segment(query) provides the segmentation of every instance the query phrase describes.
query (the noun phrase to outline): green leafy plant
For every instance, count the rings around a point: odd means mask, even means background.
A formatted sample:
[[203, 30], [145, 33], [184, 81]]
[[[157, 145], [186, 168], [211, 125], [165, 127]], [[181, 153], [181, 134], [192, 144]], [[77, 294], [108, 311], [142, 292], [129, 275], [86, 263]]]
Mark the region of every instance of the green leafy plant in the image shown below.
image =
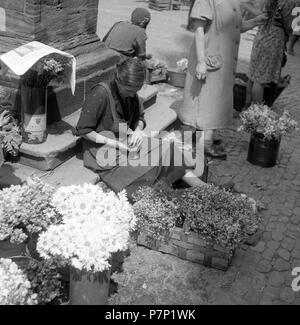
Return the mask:
[[266, 139], [271, 140], [272, 138], [279, 139], [284, 135], [297, 129], [297, 123], [292, 117], [288, 111], [284, 111], [282, 115], [280, 116], [275, 112], [265, 105], [252, 104], [246, 111], [240, 114], [242, 126], [238, 128], [238, 131], [244, 131], [253, 134], [257, 133], [262, 135]]
[[47, 229], [50, 225], [58, 223], [62, 220], [51, 203], [52, 195], [55, 190], [52, 186], [44, 183], [37, 177], [33, 177], [28, 179], [21, 185], [11, 186], [0, 191], [0, 240], [9, 240], [13, 243], [21, 243], [26, 241], [30, 235], [39, 233]]
[[137, 230], [142, 231], [146, 229], [152, 233], [151, 238], [154, 240], [165, 241], [173, 227], [182, 225], [182, 220], [180, 210], [172, 190], [168, 188], [166, 184], [160, 183], [154, 187], [140, 187], [133, 196], [135, 202], [133, 206], [137, 221]]
[[14, 157], [18, 156], [20, 147], [22, 143], [22, 139], [21, 132], [18, 121], [14, 117], [11, 112], [6, 110], [0, 106], [0, 142], [5, 158], [10, 156]]
[[31, 285], [31, 289], [36, 296], [37, 303], [40, 305], [50, 304], [51, 303], [60, 303], [62, 300], [62, 288], [63, 286], [61, 277], [58, 271], [58, 266], [54, 260], [38, 261], [30, 258], [30, 261], [24, 270]]
[[189, 226], [191, 230], [199, 233], [205, 237], [207, 241], [232, 250], [236, 248], [238, 244], [246, 239], [250, 235], [254, 234], [258, 227], [260, 220], [257, 212], [256, 203], [253, 199], [249, 199], [246, 195], [235, 194], [228, 192], [213, 185], [209, 185], [198, 187], [185, 189], [177, 192], [178, 205], [181, 213], [185, 219], [185, 224]]

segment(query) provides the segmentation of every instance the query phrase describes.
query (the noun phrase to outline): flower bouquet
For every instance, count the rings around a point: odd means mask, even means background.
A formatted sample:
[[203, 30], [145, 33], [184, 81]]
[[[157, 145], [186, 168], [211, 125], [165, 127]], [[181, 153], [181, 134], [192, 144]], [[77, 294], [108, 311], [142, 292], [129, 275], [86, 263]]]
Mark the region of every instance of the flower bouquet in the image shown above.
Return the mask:
[[45, 142], [47, 138], [47, 87], [51, 84], [59, 84], [66, 80], [67, 76], [71, 74], [72, 66], [72, 59], [66, 57], [55, 53], [46, 56], [41, 59], [30, 69], [22, 77], [21, 91], [22, 113], [22, 135], [25, 143], [34, 144], [39, 144]]
[[184, 58], [182, 59], [178, 61], [177, 60], [176, 66], [177, 64], [177, 69], [178, 71], [186, 73], [188, 68], [188, 59]]
[[3, 189], [0, 193], [0, 254], [2, 254], [1, 248], [1, 244], [9, 242], [13, 244], [20, 244], [24, 243], [38, 235], [41, 232], [47, 229], [49, 225], [57, 223], [60, 221], [60, 217], [54, 208], [51, 204], [51, 199], [55, 189], [51, 186], [43, 183], [40, 179], [34, 177], [32, 178], [28, 178], [24, 184]]
[[60, 83], [64, 81], [69, 72], [72, 68], [72, 61], [70, 58], [54, 53], [46, 56], [41, 59], [29, 70], [23, 75], [22, 80], [22, 84], [27, 87], [34, 88], [46, 88], [50, 82], [55, 82]]
[[266, 105], [253, 104], [245, 111], [240, 115], [242, 124], [238, 129], [238, 131], [244, 131], [251, 134], [251, 140], [248, 155], [248, 161], [256, 165], [259, 165], [263, 167], [273, 167], [276, 163], [281, 137], [297, 129], [297, 122], [292, 117], [288, 111], [284, 111], [282, 115], [280, 116]]
[[26, 275], [22, 270], [18, 268], [17, 264], [9, 259], [0, 259], [0, 305], [37, 305], [37, 294], [33, 293], [32, 287]]
[[46, 259], [54, 258], [60, 260], [62, 264], [71, 266], [70, 299], [72, 304], [102, 304], [106, 302], [108, 291], [109, 270], [111, 266], [110, 261], [113, 253], [127, 249], [129, 238], [129, 233], [135, 228], [135, 216], [124, 191], [117, 195], [112, 192], [104, 192], [99, 186], [86, 184], [82, 186], [61, 187], [53, 196], [52, 203], [63, 220], [62, 224], [50, 226], [47, 231], [40, 235], [37, 248], [41, 256]]

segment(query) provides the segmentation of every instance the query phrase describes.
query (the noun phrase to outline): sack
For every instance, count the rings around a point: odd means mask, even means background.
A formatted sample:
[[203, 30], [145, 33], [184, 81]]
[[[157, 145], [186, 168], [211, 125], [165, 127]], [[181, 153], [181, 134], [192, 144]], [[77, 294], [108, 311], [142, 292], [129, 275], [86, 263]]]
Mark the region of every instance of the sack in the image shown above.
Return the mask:
[[217, 70], [221, 68], [223, 63], [222, 56], [220, 55], [208, 55], [206, 58], [206, 63], [208, 72], [209, 71], [213, 71]]

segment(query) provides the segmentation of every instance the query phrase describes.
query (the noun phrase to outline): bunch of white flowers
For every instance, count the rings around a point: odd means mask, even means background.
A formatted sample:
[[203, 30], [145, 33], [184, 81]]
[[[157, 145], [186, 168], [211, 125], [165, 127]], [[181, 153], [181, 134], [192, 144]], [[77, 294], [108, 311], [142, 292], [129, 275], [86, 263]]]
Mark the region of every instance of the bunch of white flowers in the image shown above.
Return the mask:
[[134, 229], [136, 222], [133, 210], [127, 199], [125, 191], [117, 195], [112, 192], [104, 192], [100, 187], [95, 185], [86, 184], [81, 186], [70, 186], [60, 188], [53, 196], [52, 203], [56, 208], [58, 213], [62, 215], [63, 223], [59, 225], [51, 225], [48, 230], [39, 237], [37, 248], [41, 256], [47, 259], [53, 257], [60, 258], [67, 263], [80, 270], [96, 272], [105, 270], [110, 267], [109, 262], [112, 253], [127, 249], [130, 231]]
[[280, 116], [269, 107], [265, 105], [261, 104], [252, 104], [249, 108], [240, 115], [242, 125], [238, 129], [238, 131], [243, 131], [255, 134], [255, 133], [260, 134], [266, 139], [271, 140], [272, 138], [279, 139], [283, 136], [295, 130], [298, 130], [296, 121], [292, 117], [288, 111], [284, 111], [282, 115]]
[[14, 262], [9, 259], [0, 259], [0, 305], [33, 305], [37, 304], [37, 295], [32, 292], [31, 285], [26, 276], [18, 267]]
[[178, 61], [177, 62], [177, 66], [178, 70], [183, 71], [181, 72], [186, 72], [188, 68], [188, 59], [184, 58]]
[[59, 217], [51, 204], [52, 196], [55, 190], [52, 186], [44, 183], [37, 177], [27, 178], [25, 183], [21, 185], [11, 186], [0, 191], [0, 240], [9, 240], [13, 243], [21, 243], [27, 241], [28, 235], [37, 234], [44, 230], [46, 230], [48, 226], [59, 222]]

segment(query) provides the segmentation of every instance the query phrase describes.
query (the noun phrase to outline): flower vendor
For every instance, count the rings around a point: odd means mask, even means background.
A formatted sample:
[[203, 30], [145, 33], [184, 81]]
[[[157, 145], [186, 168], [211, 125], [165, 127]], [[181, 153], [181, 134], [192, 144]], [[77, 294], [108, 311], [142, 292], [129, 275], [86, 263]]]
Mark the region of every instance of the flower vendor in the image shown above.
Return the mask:
[[[145, 69], [142, 61], [132, 58], [128, 58], [117, 66], [115, 77], [112, 81], [96, 85], [85, 102], [76, 130], [76, 134], [83, 137], [84, 162], [85, 166], [99, 173], [102, 180], [112, 189], [117, 192], [126, 188], [129, 198], [140, 185], [152, 185], [162, 178], [172, 183], [182, 178], [191, 186], [201, 185], [202, 181], [196, 176], [201, 176], [203, 171], [204, 157], [197, 153], [197, 162], [195, 171], [195, 161], [186, 156], [185, 151], [180, 149], [171, 141], [164, 141], [154, 138], [148, 138], [143, 131], [146, 125], [143, 112], [137, 94], [143, 85], [145, 77]], [[134, 164], [130, 156], [131, 152], [140, 151], [139, 164]], [[181, 165], [174, 163], [183, 157]], [[167, 146], [162, 145], [167, 142]]]
[[103, 40], [108, 47], [122, 54], [126, 57], [136, 57], [142, 60], [149, 59], [152, 57], [146, 54], [146, 44], [147, 36], [145, 31], [151, 19], [151, 14], [147, 9], [143, 8], [136, 8], [132, 13], [131, 18], [131, 22], [127, 21], [120, 21], [115, 24], [104, 38]]

